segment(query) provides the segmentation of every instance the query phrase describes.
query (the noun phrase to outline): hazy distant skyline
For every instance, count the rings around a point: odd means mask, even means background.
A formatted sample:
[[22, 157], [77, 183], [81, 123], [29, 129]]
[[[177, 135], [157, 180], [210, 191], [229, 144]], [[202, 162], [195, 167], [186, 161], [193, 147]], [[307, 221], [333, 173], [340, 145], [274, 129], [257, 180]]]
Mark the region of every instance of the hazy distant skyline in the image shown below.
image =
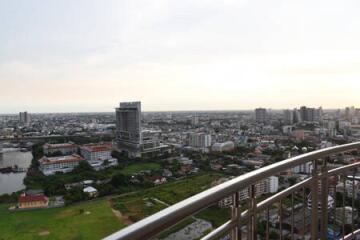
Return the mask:
[[0, 0], [0, 113], [14, 113], [25, 110], [32, 112], [110, 112], [122, 101], [140, 100], [144, 111], [183, 110], [226, 110], [249, 109], [260, 107], [279, 109], [299, 107], [303, 105], [328, 108], [343, 108], [347, 106], [360, 106], [360, 17], [358, 13], [360, 2], [356, 0], [340, 1], [336, 0], [300, 1], [278, 0], [202, 0], [162, 1], [130, 0], [126, 1], [110, 0], [105, 1], [81, 0], [74, 1], [66, 0]]

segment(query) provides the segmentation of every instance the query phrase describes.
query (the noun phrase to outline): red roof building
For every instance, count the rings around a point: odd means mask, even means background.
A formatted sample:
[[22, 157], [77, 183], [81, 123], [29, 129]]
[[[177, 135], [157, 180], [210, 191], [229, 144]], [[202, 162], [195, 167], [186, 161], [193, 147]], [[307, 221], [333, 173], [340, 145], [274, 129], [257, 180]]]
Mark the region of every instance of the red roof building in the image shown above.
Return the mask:
[[48, 207], [48, 205], [49, 201], [47, 197], [43, 195], [37, 195], [33, 196], [22, 194], [24, 195], [19, 196], [18, 201], [18, 208], [22, 209], [35, 208], [44, 208]]

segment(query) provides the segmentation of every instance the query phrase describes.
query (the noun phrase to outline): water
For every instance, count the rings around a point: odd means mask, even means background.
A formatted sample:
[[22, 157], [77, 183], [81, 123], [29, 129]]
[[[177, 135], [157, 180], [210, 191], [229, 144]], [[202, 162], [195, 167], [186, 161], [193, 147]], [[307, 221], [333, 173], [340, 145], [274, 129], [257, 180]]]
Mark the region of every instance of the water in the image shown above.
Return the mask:
[[[19, 149], [3, 149], [4, 153], [0, 155], [0, 168], [12, 166], [16, 165], [21, 168], [27, 168], [30, 166], [32, 158], [32, 152], [20, 152]], [[0, 172], [0, 195], [2, 194], [15, 192], [24, 189], [23, 180], [27, 173], [19, 173], [1, 174]]]

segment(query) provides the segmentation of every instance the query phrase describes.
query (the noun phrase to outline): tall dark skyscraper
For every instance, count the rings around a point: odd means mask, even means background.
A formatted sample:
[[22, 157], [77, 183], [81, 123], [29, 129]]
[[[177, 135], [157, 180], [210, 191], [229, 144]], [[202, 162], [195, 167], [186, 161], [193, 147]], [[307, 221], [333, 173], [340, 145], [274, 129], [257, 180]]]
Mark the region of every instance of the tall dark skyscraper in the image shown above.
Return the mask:
[[121, 102], [119, 108], [116, 108], [116, 146], [120, 152], [121, 151], [127, 152], [130, 157], [137, 157], [141, 155], [140, 151], [141, 143], [141, 102]]
[[310, 108], [303, 106], [299, 109], [301, 121], [310, 122], [317, 122], [321, 121], [322, 117], [322, 108], [317, 109], [315, 108]]
[[26, 124], [30, 123], [31, 119], [30, 118], [30, 114], [27, 113], [29, 112], [24, 111], [26, 112], [21, 112], [19, 113], [19, 117], [20, 123], [25, 124]]
[[259, 108], [255, 109], [255, 119], [257, 123], [266, 123], [267, 119], [267, 110], [264, 108]]

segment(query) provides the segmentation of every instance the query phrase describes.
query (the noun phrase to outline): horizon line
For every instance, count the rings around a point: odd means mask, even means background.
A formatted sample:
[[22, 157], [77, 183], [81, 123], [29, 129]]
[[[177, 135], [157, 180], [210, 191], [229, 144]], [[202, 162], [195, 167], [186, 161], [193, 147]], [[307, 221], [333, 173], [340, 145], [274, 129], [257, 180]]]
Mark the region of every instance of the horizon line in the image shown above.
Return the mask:
[[[180, 112], [244, 112], [255, 111], [256, 107], [252, 109], [227, 109], [207, 110], [156, 110], [142, 111], [142, 113], [160, 113], [175, 112], [173, 113]], [[78, 113], [83, 114], [104, 113], [115, 113], [115, 111], [80, 111], [60, 112], [62, 111], [56, 112], [34, 112], [28, 111], [24, 111], [8, 113], [1, 113], [0, 111], [0, 116], [13, 115], [17, 115], [21, 112], [27, 112], [30, 114], [76, 114]], [[298, 109], [296, 108], [274, 108], [258, 107], [260, 108], [264, 108], [267, 110], [278, 111], [291, 110]], [[341, 108], [322, 108], [323, 110], [328, 111], [339, 110], [347, 108], [345, 107]], [[313, 107], [308, 107], [311, 108]]]

